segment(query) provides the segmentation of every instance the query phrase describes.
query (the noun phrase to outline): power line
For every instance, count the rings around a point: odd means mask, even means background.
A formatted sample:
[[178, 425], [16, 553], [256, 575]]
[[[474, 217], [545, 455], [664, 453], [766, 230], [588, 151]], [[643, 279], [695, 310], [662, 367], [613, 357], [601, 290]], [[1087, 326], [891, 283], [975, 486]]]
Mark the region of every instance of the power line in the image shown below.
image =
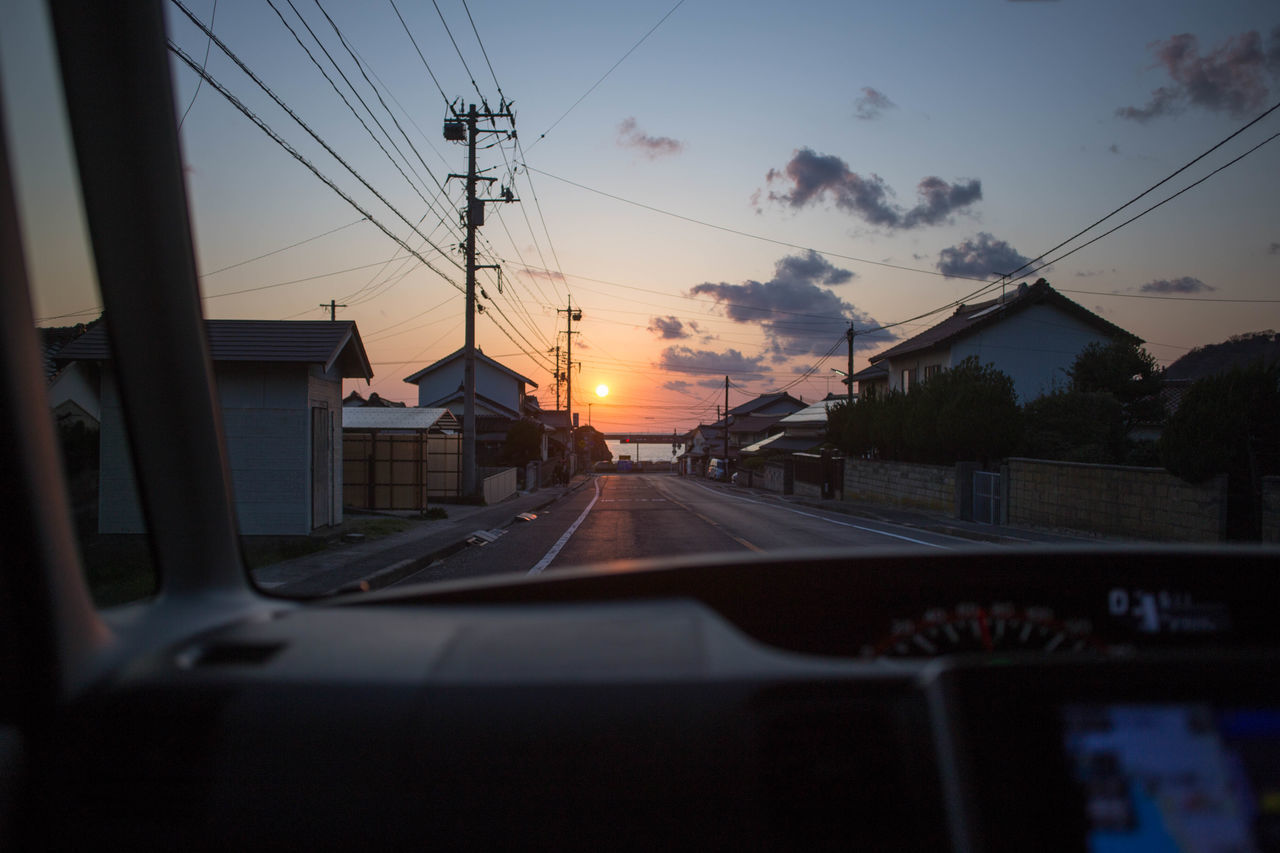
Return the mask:
[[[181, 130], [187, 116], [193, 107], [195, 103], [203, 83], [203, 78], [198, 78], [196, 88], [192, 96], [177, 125], [178, 132]], [[208, 60], [212, 45], [212, 38], [210, 37], [206, 43], [206, 49], [204, 57], [202, 61], [202, 67], [207, 67]], [[210, 25], [210, 30], [214, 27], [216, 20], [217, 0], [214, 0], [211, 14]]]
[[219, 83], [204, 69], [198, 67], [193, 59], [169, 39], [168, 48], [198, 74], [199, 74], [225, 98], [255, 124], [336, 193], [391, 239], [420, 261], [420, 262], [458, 290], [463, 288], [434, 266], [424, 257], [392, 232], [320, 171], [229, 91]]
[[1280, 101], [1264, 112], [1167, 176], [1070, 237], [1009, 273], [1007, 277], [1012, 278], [1022, 271], [1051, 253], [1056, 251], [1139, 200], [1181, 173], [1280, 108]]
[[617, 201], [701, 226], [740, 236], [790, 248], [813, 252], [827, 257], [939, 277], [980, 281], [988, 280], [972, 276], [946, 275], [938, 271], [912, 267], [867, 259], [819, 249], [719, 225], [690, 217], [593, 188], [530, 166], [526, 161], [521, 162], [526, 171], [538, 173], [586, 191], [594, 193]]
[[[256, 84], [318, 143], [391, 211], [420, 236], [427, 239], [406, 217], [352, 167], [259, 78], [249, 69], [247, 65], [182, 4], [181, 0], [169, 0], [175, 5], [195, 24], [209, 35], [216, 45]], [[198, 68], [185, 53], [181, 53], [182, 58], [199, 74], [214, 85], [213, 79], [204, 68]], [[461, 270], [461, 265], [428, 239], [429, 245]], [[177, 51], [181, 50], [169, 39], [170, 49]], [[219, 85], [219, 91], [230, 97], [229, 91]]]
[[1176, 193], [1153, 205], [1105, 232], [1055, 258], [1049, 264], [1057, 263], [1084, 248], [1104, 238], [1142, 217], [1209, 179], [1280, 136], [1279, 132], [1269, 137]]
[[275, 250], [270, 251], [254, 257], [230, 264], [208, 272], [202, 273], [200, 277], [205, 278], [269, 257], [346, 229], [366, 221], [365, 216], [361, 218], [317, 235], [299, 241]]
[[436, 0], [432, 0], [434, 6], [447, 35], [454, 47], [457, 54], [478, 97], [487, 110], [488, 106], [486, 100], [477, 85], [473, 75], [442, 13]]
[[493, 79], [497, 90], [502, 101], [507, 101], [498, 81], [493, 67], [468, 6], [466, 0], [462, 0], [462, 4], [481, 50], [483, 56]]
[[336, 24], [318, 0], [313, 0], [337, 36], [340, 42], [369, 86], [405, 141], [436, 184], [440, 192], [444, 193], [444, 187], [431, 170], [406, 133], [395, 116], [382, 97], [381, 93], [366, 74], [362, 63]]
[[528, 149], [531, 150], [584, 100], [618, 67], [637, 49], [686, 1], [678, 0], [672, 8], [655, 24], [581, 96], [549, 127], [534, 142]]
[[414, 47], [427, 72], [440, 94], [447, 108], [451, 103], [449, 98], [444, 91], [426, 59], [412, 33], [409, 29], [394, 0], [389, 0], [391, 6]]
[[[305, 53], [366, 132], [423, 202], [431, 206], [431, 204], [418, 188], [368, 125], [303, 41], [272, 0], [267, 0], [268, 4]], [[291, 0], [286, 1], [338, 73], [375, 123], [412, 171], [412, 166], [396, 145], [367, 104], [307, 22], [301, 15]]]
[[1114, 293], [1056, 288], [1062, 292], [1098, 296], [1137, 299], [1152, 299], [1157, 300], [1247, 304], [1269, 304], [1280, 303], [1280, 299], [1252, 299], [1180, 296], [1157, 294], [1136, 294]]

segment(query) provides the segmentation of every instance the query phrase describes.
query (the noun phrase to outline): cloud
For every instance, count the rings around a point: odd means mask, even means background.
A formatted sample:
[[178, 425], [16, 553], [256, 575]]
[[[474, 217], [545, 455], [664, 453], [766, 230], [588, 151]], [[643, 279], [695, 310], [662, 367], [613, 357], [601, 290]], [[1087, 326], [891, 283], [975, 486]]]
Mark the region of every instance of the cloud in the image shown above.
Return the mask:
[[[843, 335], [851, 318], [856, 328], [873, 328], [882, 324], [821, 285], [839, 285], [851, 280], [854, 273], [834, 266], [813, 251], [804, 255], [786, 256], [775, 263], [775, 276], [767, 282], [748, 280], [740, 284], [706, 282], [690, 288], [691, 295], [706, 295], [716, 300], [730, 319], [741, 324], [758, 325], [766, 337], [766, 353], [775, 364], [792, 358], [825, 353], [836, 339]], [[860, 335], [854, 345], [874, 349], [895, 337], [889, 332]]]
[[618, 126], [618, 143], [621, 147], [638, 149], [651, 159], [680, 153], [684, 147], [684, 142], [668, 137], [651, 136], [640, 131], [634, 118], [627, 118]]
[[1235, 118], [1247, 118], [1265, 106], [1268, 100], [1267, 76], [1280, 74], [1280, 24], [1270, 31], [1268, 47], [1264, 50], [1263, 39], [1257, 30], [1230, 37], [1206, 56], [1200, 56], [1197, 37], [1189, 33], [1175, 35], [1164, 41], [1152, 42], [1149, 46], [1155, 54], [1157, 67], [1163, 67], [1172, 81], [1155, 89], [1146, 105], [1139, 107], [1121, 107], [1116, 110], [1117, 116], [1140, 122], [1163, 116], [1179, 114], [1191, 106], [1214, 112], [1224, 112]]
[[671, 314], [666, 317], [653, 317], [647, 331], [653, 332], [663, 339], [680, 339], [692, 337], [696, 333], [700, 332], [696, 322], [685, 323]]
[[1140, 291], [1144, 293], [1171, 294], [1190, 294], [1214, 291], [1216, 288], [1208, 285], [1197, 278], [1186, 276], [1169, 280], [1162, 279], [1149, 282], [1141, 286]]
[[1280, 242], [1272, 242], [1269, 247], [1268, 252], [1273, 255], [1280, 255]]
[[692, 383], [684, 380], [670, 380], [659, 386], [664, 389], [680, 392], [687, 392], [690, 388], [694, 387]]
[[661, 351], [657, 367], [665, 371], [688, 374], [719, 374], [730, 375], [739, 380], [763, 379], [772, 369], [763, 364], [764, 356], [747, 356], [735, 349], [718, 352], [707, 350], [696, 350], [686, 346], [672, 345]]
[[926, 177], [919, 182], [917, 189], [920, 200], [914, 208], [904, 209], [892, 201], [893, 192], [879, 175], [864, 177], [851, 171], [843, 160], [833, 155], [820, 155], [807, 147], [795, 152], [791, 161], [782, 170], [770, 169], [766, 176], [767, 183], [790, 183], [790, 189], [785, 192], [769, 191], [768, 200], [786, 204], [796, 209], [824, 200], [829, 194], [838, 208], [861, 218], [872, 225], [903, 230], [946, 222], [950, 216], [982, 198], [981, 182], [977, 180], [950, 184], [935, 176]]
[[[1016, 270], [1031, 260], [1018, 252], [1007, 241], [995, 239], [989, 232], [980, 232], [976, 237], [968, 239], [955, 246], [941, 249], [936, 266], [945, 277], [987, 278]], [[1030, 274], [1035, 269], [1028, 269], [1023, 274]]]
[[864, 87], [860, 90], [864, 94], [855, 101], [856, 117], [861, 120], [873, 120], [879, 118], [885, 110], [896, 108], [896, 104], [880, 91], [870, 87]]

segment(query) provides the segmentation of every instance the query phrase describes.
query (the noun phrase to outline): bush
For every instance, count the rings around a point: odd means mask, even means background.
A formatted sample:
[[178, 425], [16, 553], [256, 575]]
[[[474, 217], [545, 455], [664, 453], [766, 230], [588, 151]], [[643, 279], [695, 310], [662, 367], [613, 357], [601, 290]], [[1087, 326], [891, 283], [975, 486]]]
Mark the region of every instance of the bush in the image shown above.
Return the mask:
[[838, 410], [836, 421], [840, 426], [839, 446], [849, 454], [894, 460], [948, 464], [973, 458], [986, 462], [1002, 458], [1015, 449], [1021, 434], [1021, 416], [1012, 379], [990, 365], [983, 366], [972, 356], [914, 388], [908, 395], [894, 390], [875, 399], [861, 401], [850, 408]]
[[1125, 461], [1128, 451], [1125, 435], [1125, 421], [1122, 404], [1111, 393], [1072, 391], [1059, 392], [1041, 397], [1027, 404], [1024, 409], [1024, 430], [1020, 453], [1033, 458], [1092, 463], [1114, 463]]

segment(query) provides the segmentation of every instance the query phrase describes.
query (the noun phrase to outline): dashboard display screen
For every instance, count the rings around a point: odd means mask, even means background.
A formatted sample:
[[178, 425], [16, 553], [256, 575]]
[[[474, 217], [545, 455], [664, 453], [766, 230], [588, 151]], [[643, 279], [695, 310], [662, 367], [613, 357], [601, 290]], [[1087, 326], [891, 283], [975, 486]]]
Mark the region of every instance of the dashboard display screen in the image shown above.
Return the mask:
[[1067, 762], [1084, 796], [1089, 849], [1098, 853], [1124, 853], [1134, 851], [1280, 851], [1280, 708], [1220, 708], [1205, 704], [1181, 704], [1074, 704], [1063, 707], [1062, 718]]

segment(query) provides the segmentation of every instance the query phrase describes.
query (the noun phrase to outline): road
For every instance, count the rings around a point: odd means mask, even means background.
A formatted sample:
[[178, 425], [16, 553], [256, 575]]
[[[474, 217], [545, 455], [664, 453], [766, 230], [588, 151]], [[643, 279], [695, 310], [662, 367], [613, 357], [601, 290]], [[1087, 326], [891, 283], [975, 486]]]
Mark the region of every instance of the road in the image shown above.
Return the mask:
[[844, 547], [871, 547], [954, 548], [967, 542], [946, 535], [824, 511], [729, 486], [665, 474], [596, 476], [590, 484], [539, 514], [535, 521], [514, 525], [490, 544], [468, 548], [405, 579], [402, 584], [476, 577], [507, 572], [529, 574], [626, 558], [668, 557], [709, 553], [766, 551], [801, 548]]

